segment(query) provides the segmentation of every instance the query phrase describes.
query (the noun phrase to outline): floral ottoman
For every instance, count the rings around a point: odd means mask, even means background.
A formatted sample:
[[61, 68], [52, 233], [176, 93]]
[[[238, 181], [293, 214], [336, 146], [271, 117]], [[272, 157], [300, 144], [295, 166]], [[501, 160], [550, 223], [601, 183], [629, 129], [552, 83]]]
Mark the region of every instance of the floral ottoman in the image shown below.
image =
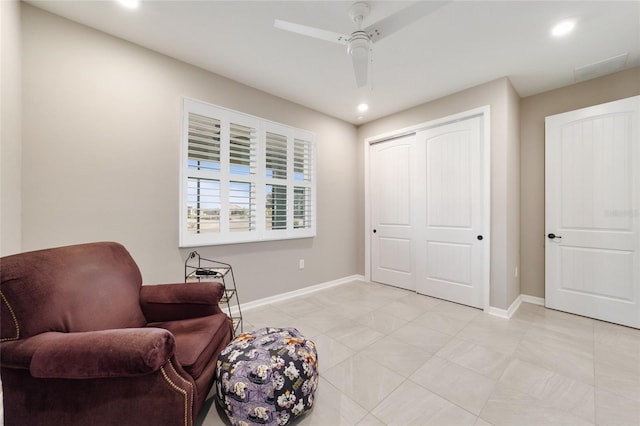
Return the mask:
[[217, 361], [216, 400], [224, 410], [233, 425], [285, 425], [291, 420], [299, 416], [312, 407], [318, 380], [317, 363], [317, 352], [314, 343], [304, 337], [294, 328], [263, 328], [252, 332], [239, 335], [223, 350]]

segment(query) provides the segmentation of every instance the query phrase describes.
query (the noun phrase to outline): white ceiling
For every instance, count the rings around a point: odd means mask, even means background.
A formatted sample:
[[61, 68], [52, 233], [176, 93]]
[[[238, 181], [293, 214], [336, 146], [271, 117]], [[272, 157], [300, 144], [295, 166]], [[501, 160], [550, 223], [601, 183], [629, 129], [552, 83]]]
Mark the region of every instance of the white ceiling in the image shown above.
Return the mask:
[[[276, 29], [273, 25], [275, 18], [347, 34], [355, 30], [355, 24], [347, 17], [350, 1], [145, 1], [135, 10], [125, 9], [114, 1], [47, 1], [27, 1], [35, 6], [272, 94], [355, 124], [360, 124], [506, 75], [522, 97], [575, 83], [574, 69], [628, 53], [624, 68], [640, 66], [640, 1], [452, 1], [436, 11], [375, 44], [373, 50], [372, 87], [357, 89], [350, 60], [343, 46]], [[411, 4], [404, 1], [369, 1], [371, 12], [363, 26], [369, 25]], [[578, 22], [575, 31], [565, 38], [555, 39], [548, 33], [557, 20], [573, 18]], [[370, 104], [370, 110], [359, 120], [356, 105], [364, 100]]]

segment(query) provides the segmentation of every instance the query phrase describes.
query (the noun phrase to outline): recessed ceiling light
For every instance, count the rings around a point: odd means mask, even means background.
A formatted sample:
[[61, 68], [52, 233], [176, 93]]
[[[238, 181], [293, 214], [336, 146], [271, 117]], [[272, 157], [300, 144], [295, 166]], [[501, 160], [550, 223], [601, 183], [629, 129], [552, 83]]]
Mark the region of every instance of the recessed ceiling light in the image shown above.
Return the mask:
[[134, 9], [138, 7], [139, 5], [139, 0], [117, 0], [119, 4], [120, 3], [123, 6], [130, 9]]
[[357, 106], [357, 110], [360, 112], [366, 112], [369, 108], [368, 104], [364, 103], [362, 103]]
[[565, 20], [556, 24], [551, 30], [551, 35], [555, 37], [561, 37], [566, 35], [573, 31], [575, 27], [575, 20]]

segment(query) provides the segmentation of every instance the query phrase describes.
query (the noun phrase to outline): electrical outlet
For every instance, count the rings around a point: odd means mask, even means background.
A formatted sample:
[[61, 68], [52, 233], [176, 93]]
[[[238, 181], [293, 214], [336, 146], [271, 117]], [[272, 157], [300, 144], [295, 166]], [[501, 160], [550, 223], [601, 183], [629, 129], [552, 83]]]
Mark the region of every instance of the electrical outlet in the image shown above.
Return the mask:
[[304, 269], [305, 267], [305, 260], [303, 259], [299, 259], [299, 269]]

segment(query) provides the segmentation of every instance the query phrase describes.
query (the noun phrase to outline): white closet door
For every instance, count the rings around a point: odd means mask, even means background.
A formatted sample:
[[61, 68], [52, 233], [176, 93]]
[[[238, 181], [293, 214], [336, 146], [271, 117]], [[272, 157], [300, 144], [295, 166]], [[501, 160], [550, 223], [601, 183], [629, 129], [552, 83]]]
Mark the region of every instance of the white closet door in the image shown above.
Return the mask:
[[425, 130], [416, 135], [417, 156], [424, 165], [419, 174], [417, 180], [422, 191], [420, 197], [420, 219], [415, 226], [417, 278], [417, 291], [424, 294], [479, 308], [484, 306], [483, 260], [484, 250], [489, 250], [487, 236], [483, 234], [483, 187], [481, 118], [475, 117]]
[[546, 285], [545, 301], [548, 307], [638, 328], [640, 322], [640, 96], [552, 116], [546, 118]]
[[413, 224], [416, 210], [415, 165], [415, 134], [371, 145], [370, 150], [371, 225], [371, 280], [415, 291], [414, 252], [414, 233]]

